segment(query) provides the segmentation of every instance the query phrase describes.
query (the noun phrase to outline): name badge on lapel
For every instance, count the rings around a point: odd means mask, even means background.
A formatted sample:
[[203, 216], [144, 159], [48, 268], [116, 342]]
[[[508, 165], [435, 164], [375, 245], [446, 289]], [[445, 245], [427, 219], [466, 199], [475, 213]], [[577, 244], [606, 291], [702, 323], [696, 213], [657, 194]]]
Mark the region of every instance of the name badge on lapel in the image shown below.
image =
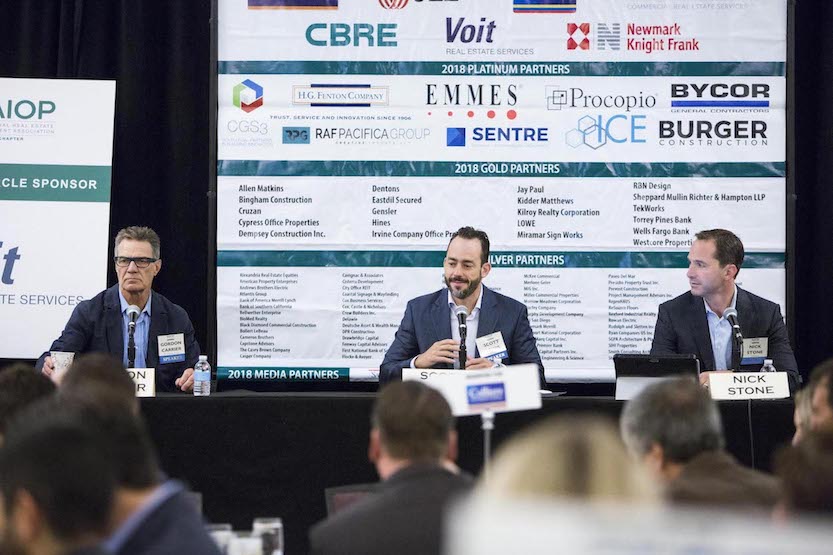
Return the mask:
[[499, 363], [503, 359], [508, 358], [508, 352], [503, 339], [502, 333], [500, 331], [477, 338], [476, 342], [480, 356], [489, 360], [495, 363]]
[[768, 350], [768, 337], [758, 337], [756, 338], [745, 338], [743, 342], [743, 357], [741, 361], [741, 365], [754, 364], [763, 364], [765, 358], [767, 358]]
[[163, 335], [158, 336], [158, 342], [159, 364], [165, 364], [180, 362], [184, 362], [186, 358], [183, 333]]

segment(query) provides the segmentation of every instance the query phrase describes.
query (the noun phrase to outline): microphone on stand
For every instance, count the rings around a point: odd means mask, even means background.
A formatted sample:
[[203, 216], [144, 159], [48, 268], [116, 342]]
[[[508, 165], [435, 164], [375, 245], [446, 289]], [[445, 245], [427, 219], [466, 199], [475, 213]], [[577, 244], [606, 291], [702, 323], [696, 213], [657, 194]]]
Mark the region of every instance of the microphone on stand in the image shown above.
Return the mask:
[[128, 324], [128, 345], [127, 349], [128, 361], [128, 368], [135, 368], [135, 360], [136, 350], [134, 334], [135, 334], [136, 323], [141, 313], [140, 309], [134, 305], [130, 305], [127, 309], [127, 314], [129, 319]]
[[[737, 318], [738, 314], [736, 309], [730, 307], [724, 310], [723, 317], [731, 324], [733, 331], [733, 343], [737, 350], [733, 349], [732, 364], [734, 370], [740, 369], [740, 363], [743, 357], [743, 337], [739, 323]], [[735, 359], [735, 351], [737, 354], [739, 358]]]
[[465, 369], [467, 358], [466, 348], [467, 326], [466, 322], [468, 314], [468, 309], [463, 305], [456, 305], [454, 312], [457, 317], [460, 337], [460, 344], [459, 357], [460, 369]]

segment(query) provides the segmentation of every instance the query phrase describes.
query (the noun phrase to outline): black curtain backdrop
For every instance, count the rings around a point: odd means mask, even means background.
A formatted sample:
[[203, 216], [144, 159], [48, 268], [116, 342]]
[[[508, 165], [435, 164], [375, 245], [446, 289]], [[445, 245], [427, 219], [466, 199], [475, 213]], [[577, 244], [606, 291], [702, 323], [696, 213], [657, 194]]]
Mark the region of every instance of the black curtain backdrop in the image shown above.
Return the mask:
[[[126, 225], [150, 225], [162, 236], [164, 266], [154, 287], [186, 309], [191, 316], [204, 352], [209, 349], [208, 297], [210, 284], [208, 262], [214, 258], [209, 245], [210, 132], [210, 0], [1, 0], [0, 5], [0, 77], [116, 79], [117, 87], [110, 236]], [[795, 264], [795, 317], [793, 344], [803, 372], [833, 354], [833, 295], [828, 291], [833, 273], [833, 195], [828, 176], [833, 175], [833, 62], [833, 3], [828, 0], [797, 0], [795, 24], [795, 166], [790, 168], [796, 179], [795, 250], [789, 254], [788, 264]], [[56, 236], [56, 248], [70, 236]], [[107, 279], [116, 282], [111, 262]]]

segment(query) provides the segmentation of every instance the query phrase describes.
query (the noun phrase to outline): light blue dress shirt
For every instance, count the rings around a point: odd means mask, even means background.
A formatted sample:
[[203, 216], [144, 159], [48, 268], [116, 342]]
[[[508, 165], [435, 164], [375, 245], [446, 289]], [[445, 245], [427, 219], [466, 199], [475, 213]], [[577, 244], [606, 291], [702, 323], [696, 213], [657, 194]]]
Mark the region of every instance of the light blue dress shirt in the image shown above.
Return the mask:
[[[148, 300], [137, 321], [134, 336], [136, 351], [134, 366], [136, 368], [146, 368], [146, 357], [151, 314], [152, 294]], [[122, 293], [119, 289], [119, 294], [123, 324], [123, 340], [124, 350], [123, 363], [127, 368], [128, 362], [128, 330], [129, 318], [126, 312], [129, 306]]]
[[[481, 307], [483, 292], [482, 286], [481, 291], [475, 306], [471, 313], [467, 315], [466, 322], [467, 326], [466, 343], [466, 347], [467, 355], [473, 358], [476, 356], [476, 341], [479, 324], [479, 315], [481, 311]], [[450, 316], [452, 339], [458, 342], [460, 341], [460, 337], [458, 320], [455, 311], [456, 305], [449, 290], [448, 295], [448, 303], [450, 312]], [[460, 368], [459, 357], [455, 359], [454, 366], [455, 370]]]
[[[708, 303], [704, 301], [705, 307], [714, 357], [715, 361], [715, 370], [726, 370], [731, 368], [732, 362], [732, 327], [728, 320], [724, 317], [718, 317], [716, 313], [709, 307]], [[735, 290], [729, 308], [736, 308], [737, 288], [735, 285]]]

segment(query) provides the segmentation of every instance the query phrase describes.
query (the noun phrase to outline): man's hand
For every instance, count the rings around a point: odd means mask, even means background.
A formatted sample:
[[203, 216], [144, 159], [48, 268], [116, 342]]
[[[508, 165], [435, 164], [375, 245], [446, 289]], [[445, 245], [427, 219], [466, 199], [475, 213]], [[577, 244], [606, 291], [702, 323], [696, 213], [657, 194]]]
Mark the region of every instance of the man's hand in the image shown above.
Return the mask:
[[41, 371], [45, 375], [51, 378], [54, 371], [54, 365], [51, 356], [45, 356], [44, 363]]
[[188, 392], [193, 391], [194, 383], [194, 378], [193, 376], [194, 372], [194, 368], [187, 368], [183, 373], [181, 377], [175, 380], [175, 385], [180, 388], [184, 392]]
[[418, 355], [414, 361], [415, 368], [430, 368], [439, 363], [446, 363], [453, 364], [459, 357], [459, 342], [449, 339], [446, 339], [435, 342], [425, 353]]
[[469, 370], [490, 369], [495, 365], [489, 359], [483, 358], [473, 358], [469, 357], [468, 361], [467, 359], [465, 370]]
[[699, 378], [700, 385], [706, 388], [709, 388], [710, 383], [709, 379], [712, 374], [725, 373], [730, 373], [733, 371], [727, 370], [722, 370], [718, 371], [709, 371], [700, 373]]

